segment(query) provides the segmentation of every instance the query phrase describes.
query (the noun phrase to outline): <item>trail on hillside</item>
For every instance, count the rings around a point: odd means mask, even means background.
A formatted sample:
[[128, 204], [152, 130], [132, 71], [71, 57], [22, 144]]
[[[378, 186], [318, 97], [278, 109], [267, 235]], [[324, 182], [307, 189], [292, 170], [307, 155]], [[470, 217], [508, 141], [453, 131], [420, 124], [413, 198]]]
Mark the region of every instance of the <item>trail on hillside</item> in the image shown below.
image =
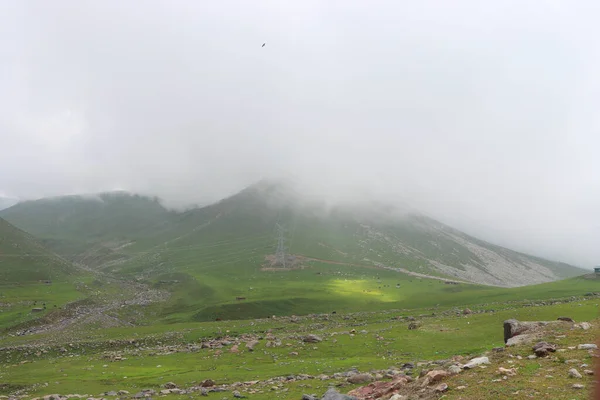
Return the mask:
[[468, 284], [469, 282], [462, 281], [441, 277], [424, 274], [415, 272], [399, 267], [393, 267], [378, 263], [375, 262], [374, 265], [368, 265], [351, 263], [317, 258], [311, 257], [299, 256], [304, 258], [305, 260], [321, 262], [329, 264], [339, 265], [343, 265], [366, 268], [382, 269], [386, 269], [394, 271], [421, 278], [440, 280], [445, 282], [460, 283]]

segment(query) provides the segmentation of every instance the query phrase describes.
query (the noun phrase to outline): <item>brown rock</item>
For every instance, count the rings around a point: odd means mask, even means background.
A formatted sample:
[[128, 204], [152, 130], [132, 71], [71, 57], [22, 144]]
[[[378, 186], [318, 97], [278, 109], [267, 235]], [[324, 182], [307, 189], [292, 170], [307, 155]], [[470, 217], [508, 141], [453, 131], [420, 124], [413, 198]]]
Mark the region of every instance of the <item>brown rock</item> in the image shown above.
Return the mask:
[[210, 379], [207, 379], [203, 381], [200, 386], [203, 387], [211, 387], [215, 386], [215, 382], [214, 381]]
[[533, 350], [537, 357], [543, 357], [547, 356], [551, 352], [555, 352], [557, 347], [556, 345], [547, 343], [548, 342], [538, 342], [537, 344], [533, 346]]
[[365, 373], [359, 373], [361, 374], [356, 374], [352, 375], [346, 379], [348, 382], [354, 384], [361, 384], [368, 383], [373, 381], [373, 379], [372, 375]]
[[438, 382], [449, 376], [449, 372], [442, 370], [434, 370], [429, 372], [425, 375], [425, 379], [428, 380], [429, 384], [437, 383]]
[[438, 385], [434, 388], [434, 391], [438, 393], [442, 393], [447, 391], [449, 387], [448, 386], [446, 383], [442, 383]]

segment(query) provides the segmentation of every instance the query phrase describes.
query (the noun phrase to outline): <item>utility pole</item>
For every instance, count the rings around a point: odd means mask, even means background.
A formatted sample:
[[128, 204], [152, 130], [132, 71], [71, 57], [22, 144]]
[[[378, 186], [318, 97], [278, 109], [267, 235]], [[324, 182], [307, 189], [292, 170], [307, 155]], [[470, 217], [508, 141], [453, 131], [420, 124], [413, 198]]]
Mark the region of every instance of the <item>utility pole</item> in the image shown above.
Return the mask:
[[284, 236], [285, 230], [280, 224], [276, 223], [278, 237], [277, 238], [277, 244], [276, 257], [279, 263], [285, 268], [286, 268], [285, 240]]

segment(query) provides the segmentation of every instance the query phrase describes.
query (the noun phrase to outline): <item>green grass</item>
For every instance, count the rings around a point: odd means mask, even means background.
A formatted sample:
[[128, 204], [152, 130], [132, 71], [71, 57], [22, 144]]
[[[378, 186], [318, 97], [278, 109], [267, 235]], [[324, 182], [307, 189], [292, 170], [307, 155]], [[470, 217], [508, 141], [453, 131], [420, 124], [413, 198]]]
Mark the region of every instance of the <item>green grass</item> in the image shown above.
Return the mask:
[[[372, 313], [353, 315], [348, 321], [340, 315], [332, 316], [327, 321], [320, 318], [305, 319], [298, 324], [282, 320], [241, 321], [193, 323], [145, 327], [93, 330], [74, 343], [68, 354], [54, 353], [27, 356], [20, 352], [3, 352], [0, 377], [15, 387], [29, 387], [34, 384], [48, 383], [48, 386], [36, 387], [30, 393], [40, 394], [57, 393], [76, 393], [97, 394], [103, 391], [125, 389], [133, 392], [148, 387], [156, 389], [166, 381], [173, 381], [182, 386], [188, 386], [208, 378], [223, 384], [297, 374], [330, 374], [356, 367], [364, 371], [425, 360], [446, 359], [456, 355], [478, 355], [492, 348], [503, 345], [502, 321], [509, 318], [525, 320], [553, 320], [562, 315], [568, 315], [578, 320], [590, 320], [598, 317], [598, 299], [548, 306], [525, 308], [465, 316], [441, 316], [422, 318], [423, 326], [418, 330], [406, 330], [407, 323], [393, 320], [397, 313]], [[219, 355], [213, 350], [203, 350], [154, 356], [156, 343], [171, 344], [198, 343], [203, 339], [226, 335], [233, 337], [246, 333], [262, 334], [270, 328], [283, 342], [283, 347], [268, 348], [262, 340], [254, 352], [245, 351], [242, 344], [239, 355], [225, 350]], [[256, 399], [279, 398], [299, 398], [302, 392], [314, 391], [324, 392], [328, 382], [310, 381], [312, 388], [292, 386], [287, 394], [266, 393], [251, 396]], [[316, 344], [305, 344], [296, 339], [296, 334], [310, 333], [320, 334], [326, 340]], [[125, 348], [107, 344], [110, 339], [136, 339], [142, 346], [127, 345]], [[124, 361], [112, 362], [102, 357], [104, 351], [118, 351], [126, 357]], [[520, 373], [529, 377], [536, 373], [536, 367], [529, 366]], [[359, 331], [354, 335], [347, 334], [352, 327]], [[385, 339], [377, 341], [376, 334]], [[293, 351], [298, 352], [297, 356], [289, 355]]]

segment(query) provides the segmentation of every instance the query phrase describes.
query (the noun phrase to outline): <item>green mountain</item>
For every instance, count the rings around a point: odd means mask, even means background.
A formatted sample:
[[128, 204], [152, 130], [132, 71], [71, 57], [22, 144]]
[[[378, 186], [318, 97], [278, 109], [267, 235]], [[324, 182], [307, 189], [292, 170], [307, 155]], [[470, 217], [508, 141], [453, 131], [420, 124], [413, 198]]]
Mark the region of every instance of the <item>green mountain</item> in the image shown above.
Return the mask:
[[61, 280], [72, 274], [77, 270], [69, 263], [44, 247], [35, 239], [30, 235], [12, 225], [0, 217], [0, 282], [5, 285], [15, 283], [28, 283], [46, 281]]
[[35, 236], [46, 246], [72, 262], [93, 266], [106, 261], [119, 258], [120, 249], [142, 240], [165, 228], [169, 223], [170, 212], [159, 203], [158, 199], [121, 192], [112, 192], [85, 196], [68, 196], [21, 202], [1, 212], [0, 216]]
[[291, 261], [288, 266], [300, 265], [306, 259], [385, 268], [498, 286], [519, 286], [551, 281], [584, 273], [581, 269], [516, 252], [479, 240], [411, 210], [400, 210], [380, 204], [350, 204], [328, 207], [324, 204], [306, 201], [284, 183], [261, 182], [231, 197], [209, 206], [181, 212], [170, 212], [156, 199], [119, 192], [86, 197], [73, 196], [20, 203], [0, 213], [2, 217], [39, 238], [45, 245], [72, 261], [100, 267], [119, 267], [115, 270], [137, 271], [144, 276], [187, 269], [194, 265], [221, 268], [237, 260], [253, 260], [254, 265], [277, 264], [275, 259], [278, 225], [284, 230], [281, 237]]

